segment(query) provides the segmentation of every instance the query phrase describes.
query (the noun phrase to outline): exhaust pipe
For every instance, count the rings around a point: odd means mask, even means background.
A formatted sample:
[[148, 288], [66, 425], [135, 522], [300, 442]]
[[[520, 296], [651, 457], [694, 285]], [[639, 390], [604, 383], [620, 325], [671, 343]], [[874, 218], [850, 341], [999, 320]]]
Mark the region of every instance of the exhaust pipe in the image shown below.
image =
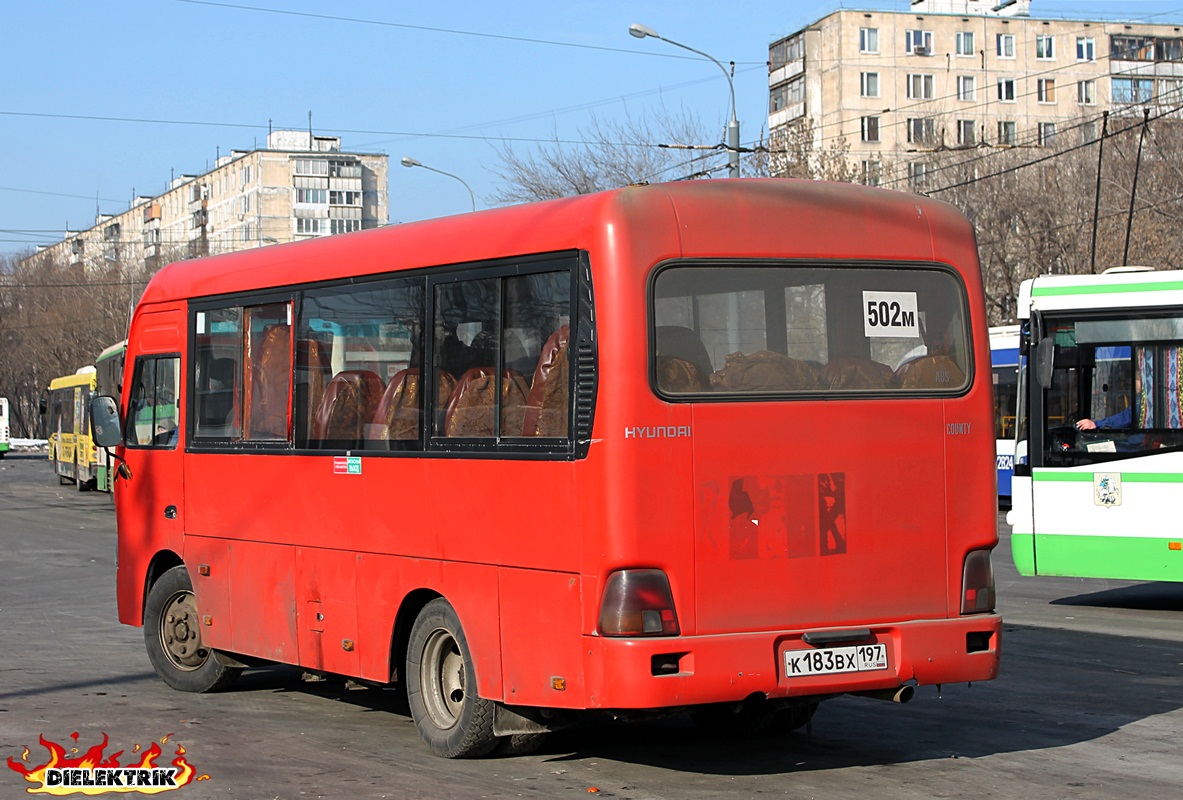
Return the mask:
[[915, 693], [915, 687], [911, 685], [904, 685], [897, 688], [856, 692], [850, 693], [854, 696], [865, 697], [874, 699], [899, 703], [907, 703], [912, 699]]

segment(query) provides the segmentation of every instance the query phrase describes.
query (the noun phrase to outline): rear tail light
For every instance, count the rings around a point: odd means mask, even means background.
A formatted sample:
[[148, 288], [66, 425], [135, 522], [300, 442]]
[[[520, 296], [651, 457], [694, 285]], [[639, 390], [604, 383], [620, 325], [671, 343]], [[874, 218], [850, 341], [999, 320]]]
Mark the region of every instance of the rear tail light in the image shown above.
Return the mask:
[[668, 580], [663, 571], [651, 569], [633, 569], [614, 572], [608, 578], [602, 599], [599, 620], [599, 631], [606, 636], [669, 636], [678, 635], [680, 631]]
[[991, 552], [987, 550], [976, 550], [967, 554], [964, 562], [961, 601], [961, 614], [983, 613], [993, 611], [995, 606], [995, 584], [991, 561]]

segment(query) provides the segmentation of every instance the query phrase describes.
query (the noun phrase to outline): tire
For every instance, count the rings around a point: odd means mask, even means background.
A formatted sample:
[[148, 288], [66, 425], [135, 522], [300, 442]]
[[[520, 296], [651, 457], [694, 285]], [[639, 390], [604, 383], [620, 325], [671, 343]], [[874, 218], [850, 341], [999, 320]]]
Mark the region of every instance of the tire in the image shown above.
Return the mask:
[[211, 650], [202, 647], [199, 615], [190, 578], [184, 566], [177, 566], [165, 572], [151, 587], [146, 603], [143, 627], [147, 654], [156, 672], [167, 685], [179, 691], [202, 693], [218, 691], [232, 684], [243, 669], [222, 665]]
[[707, 733], [730, 738], [740, 738], [758, 735], [769, 729], [777, 714], [777, 710], [773, 703], [762, 697], [751, 697], [741, 703], [729, 703], [701, 706], [692, 710], [691, 716], [695, 723]]
[[539, 749], [547, 737], [547, 733], [535, 733], [533, 734], [516, 734], [500, 737], [493, 752], [496, 756], [505, 756], [509, 757], [530, 755]]
[[499, 743], [493, 732], [494, 702], [478, 697], [476, 676], [466, 638], [454, 609], [446, 600], [437, 597], [423, 608], [411, 629], [406, 658], [407, 697], [412, 717], [421, 737], [435, 755], [445, 758], [462, 758], [479, 757], [490, 753]]

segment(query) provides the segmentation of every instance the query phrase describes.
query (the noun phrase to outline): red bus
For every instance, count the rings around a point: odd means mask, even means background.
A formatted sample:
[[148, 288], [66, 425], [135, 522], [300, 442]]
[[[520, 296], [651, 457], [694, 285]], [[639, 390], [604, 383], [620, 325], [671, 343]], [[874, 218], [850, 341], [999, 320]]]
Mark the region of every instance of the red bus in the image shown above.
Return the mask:
[[[404, 689], [418, 730], [432, 751], [447, 758], [522, 751], [589, 711], [626, 717], [688, 709], [704, 725], [760, 728], [778, 716], [790, 726], [806, 723], [820, 700], [843, 693], [908, 700], [917, 685], [989, 680], [998, 672], [1000, 631], [989, 555], [997, 542], [990, 360], [983, 293], [972, 227], [953, 207], [912, 195], [840, 184], [753, 179], [641, 186], [171, 264], [154, 276], [136, 309], [128, 342], [117, 487], [119, 615], [122, 622], [143, 627], [149, 656], [164, 682], [185, 691], [214, 691], [262, 660]], [[109, 399], [97, 424], [107, 437], [116, 419]]]

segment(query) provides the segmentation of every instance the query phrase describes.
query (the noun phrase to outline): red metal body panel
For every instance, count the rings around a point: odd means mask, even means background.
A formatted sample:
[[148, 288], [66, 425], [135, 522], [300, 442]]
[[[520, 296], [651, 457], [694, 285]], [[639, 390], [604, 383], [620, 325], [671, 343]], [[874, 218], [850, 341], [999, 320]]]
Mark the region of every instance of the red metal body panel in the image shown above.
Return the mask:
[[[592, 266], [599, 356], [598, 394], [593, 441], [586, 459], [561, 461], [362, 456], [362, 474], [333, 474], [333, 455], [125, 451], [136, 478], [119, 486], [119, 618], [140, 624], [148, 562], [162, 550], [182, 555], [192, 574], [207, 563], [212, 573], [193, 582], [211, 646], [376, 680], [390, 679], [397, 614], [413, 591], [438, 594], [453, 602], [469, 640], [482, 696], [515, 704], [578, 708], [647, 708], [740, 699], [755, 691], [774, 696], [889, 687], [910, 679], [926, 683], [987, 679], [997, 674], [999, 617], [959, 615], [963, 554], [996, 543], [991, 386], [984, 300], [971, 228], [951, 207], [907, 194], [819, 183], [743, 179], [643, 187], [389, 228], [169, 265], [150, 282], [133, 323], [127, 363], [152, 348], [180, 350], [187, 382], [184, 300], [390, 271], [558, 251], [585, 250]], [[647, 292], [654, 267], [674, 258], [902, 260], [951, 264], [967, 288], [975, 347], [972, 386], [961, 398], [670, 404], [650, 387]], [[596, 634], [601, 590], [611, 571], [630, 567], [659, 568], [669, 576], [682, 636], [611, 641]], [[891, 672], [784, 681], [777, 653], [811, 627], [871, 626], [891, 652]], [[817, 497], [818, 475], [844, 474], [852, 543], [845, 555], [822, 557], [799, 533], [808, 525], [800, 499]], [[730, 519], [720, 513], [720, 491], [741, 478], [767, 522], [736, 551]], [[674, 426], [694, 432], [681, 438], [627, 438], [624, 431], [635, 426]], [[677, 675], [653, 676], [652, 655], [684, 653]], [[966, 632], [991, 634], [990, 650], [966, 655]], [[181, 508], [179, 519], [161, 525], [159, 507], [166, 497]], [[160, 333], [175, 324], [176, 343]]]

